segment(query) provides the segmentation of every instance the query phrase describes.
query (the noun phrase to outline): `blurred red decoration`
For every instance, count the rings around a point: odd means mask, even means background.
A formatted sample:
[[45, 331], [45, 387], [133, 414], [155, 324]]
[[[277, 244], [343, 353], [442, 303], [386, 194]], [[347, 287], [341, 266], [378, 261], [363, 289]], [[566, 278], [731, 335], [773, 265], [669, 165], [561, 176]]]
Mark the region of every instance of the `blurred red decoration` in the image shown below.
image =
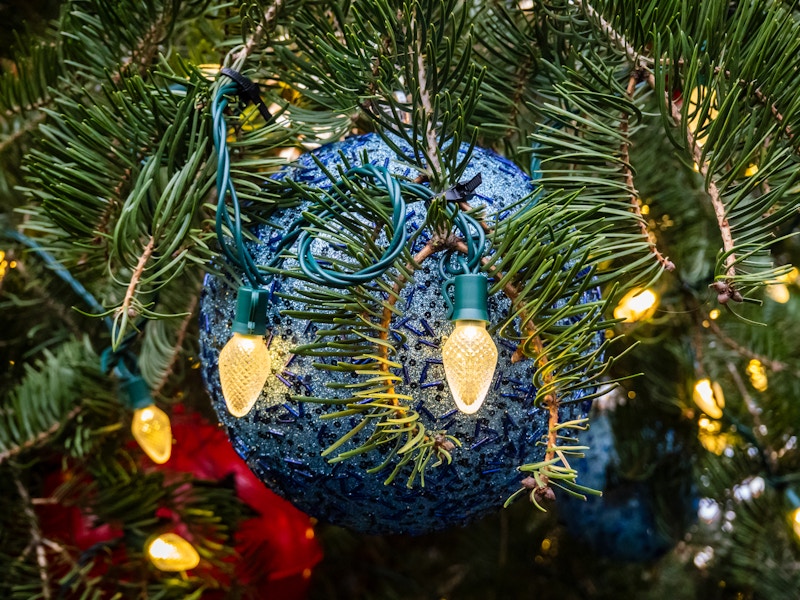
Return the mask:
[[264, 486], [235, 452], [222, 429], [209, 423], [196, 413], [185, 413], [179, 409], [171, 415], [174, 443], [171, 460], [155, 469], [191, 473], [195, 478], [216, 481], [233, 474], [238, 497], [259, 515], [241, 522], [235, 537], [237, 551], [241, 557], [236, 566], [234, 575], [240, 583], [258, 591], [259, 597], [298, 600], [305, 598], [312, 569], [322, 558], [322, 551], [315, 537], [312, 520], [288, 502], [273, 493]]

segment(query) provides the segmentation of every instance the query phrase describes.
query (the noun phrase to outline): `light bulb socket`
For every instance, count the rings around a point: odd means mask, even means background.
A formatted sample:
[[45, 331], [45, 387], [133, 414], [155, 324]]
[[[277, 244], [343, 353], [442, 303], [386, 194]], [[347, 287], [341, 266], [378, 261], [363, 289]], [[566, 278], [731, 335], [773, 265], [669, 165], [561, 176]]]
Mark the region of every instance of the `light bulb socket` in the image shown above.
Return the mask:
[[[450, 320], [455, 321], [460, 320], [489, 321], [487, 302], [488, 296], [488, 281], [486, 276], [482, 274], [463, 274], [455, 276], [449, 283], [453, 286], [453, 300]], [[449, 296], [445, 290], [445, 295], [449, 300]]]
[[133, 410], [141, 409], [154, 404], [149, 387], [142, 377], [138, 376], [134, 376], [122, 380], [119, 385], [119, 391], [126, 406]]
[[235, 317], [232, 326], [232, 332], [249, 335], [264, 335], [266, 331], [266, 314], [269, 301], [269, 291], [262, 289], [258, 289], [247, 286], [243, 286], [238, 289]]

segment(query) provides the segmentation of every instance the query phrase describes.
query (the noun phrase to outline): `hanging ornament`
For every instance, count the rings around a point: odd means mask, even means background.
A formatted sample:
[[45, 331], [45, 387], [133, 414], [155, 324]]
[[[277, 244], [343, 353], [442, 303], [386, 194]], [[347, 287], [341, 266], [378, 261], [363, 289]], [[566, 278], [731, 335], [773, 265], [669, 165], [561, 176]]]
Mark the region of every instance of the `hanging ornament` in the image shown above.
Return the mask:
[[[647, 447], [651, 468], [646, 476], [630, 477], [636, 466], [623, 464], [618, 449], [620, 443], [612, 427], [615, 411], [593, 411], [589, 429], [578, 435], [580, 445], [589, 446], [586, 456], [569, 462], [580, 472], [580, 484], [602, 491], [602, 496], [586, 495], [586, 501], [566, 495], [557, 506], [569, 532], [591, 548], [596, 555], [625, 562], [649, 562], [657, 559], [671, 549], [697, 514], [698, 502], [692, 486], [691, 466], [681, 460], [685, 451], [675, 430], [657, 422], [644, 424], [637, 443]], [[670, 497], [660, 497], [668, 490]], [[627, 408], [618, 407], [617, 412]]]
[[[238, 321], [236, 287], [222, 277], [207, 275], [200, 306], [202, 370], [212, 400], [234, 448], [263, 482], [310, 516], [369, 533], [397, 532], [418, 534], [466, 522], [496, 510], [520, 485], [519, 464], [542, 461], [545, 449], [538, 443], [547, 432], [548, 411], [533, 404], [536, 392], [532, 384], [536, 366], [532, 360], [511, 361], [517, 345], [493, 333], [493, 326], [512, 311], [510, 301], [501, 292], [487, 297], [480, 315], [466, 315], [474, 301], [466, 298], [452, 325], [441, 285], [453, 275], [436, 269], [435, 258], [421, 265], [393, 299], [389, 327], [371, 337], [387, 336], [398, 350], [382, 362], [375, 358], [377, 346], [368, 340], [357, 370], [347, 369], [352, 359], [337, 356], [337, 339], [315, 346], [331, 325], [315, 321], [311, 314], [324, 309], [323, 291], [340, 289], [341, 298], [352, 297], [348, 288], [333, 288], [320, 276], [332, 263], [368, 265], [363, 255], [369, 247], [395, 248], [416, 256], [430, 239], [427, 233], [419, 233], [427, 214], [424, 201], [395, 206], [395, 226], [357, 250], [292, 234], [303, 211], [318, 210], [311, 200], [298, 206], [273, 211], [269, 223], [252, 230], [257, 243], [247, 243], [255, 265], [270, 265], [281, 256], [280, 273], [261, 285], [269, 300], [263, 312], [271, 367], [253, 407], [239, 419], [227, 409], [225, 382], [221, 382], [221, 350], [232, 336], [231, 323]], [[388, 369], [380, 381], [391, 380], [394, 395], [399, 395], [429, 433], [428, 448], [452, 459], [424, 472], [424, 487], [418, 479], [407, 488], [415, 464], [397, 467], [399, 458], [385, 445], [368, 452], [346, 455], [368, 441], [374, 427], [355, 410], [333, 419], [328, 416], [344, 407], [331, 405], [326, 399], [346, 398], [363, 387], [382, 365]], [[365, 154], [374, 172], [392, 174], [377, 183], [389, 190], [395, 180], [412, 181], [419, 175], [374, 133], [317, 148], [278, 176], [331, 190], [328, 173], [360, 169]], [[470, 205], [484, 206], [491, 222], [505, 218], [534, 190], [530, 178], [513, 163], [490, 151], [475, 148], [462, 180], [484, 177]], [[460, 353], [467, 354], [470, 346], [453, 346], [461, 337], [457, 325], [482, 337], [475, 361], [458, 363]], [[586, 416], [582, 401], [563, 404], [559, 417], [565, 422]], [[484, 296], [490, 282], [482, 272], [471, 279]], [[599, 291], [591, 288], [580, 298], [582, 303], [599, 301]], [[357, 285], [386, 286], [386, 278], [373, 276]], [[476, 253], [464, 275], [480, 268], [481, 252]], [[301, 276], [289, 275], [300, 270], [296, 256], [307, 255]], [[398, 138], [398, 149], [411, 157], [414, 151]], [[336, 196], [342, 212], [349, 198]], [[316, 350], [303, 354], [294, 349], [313, 346]], [[437, 462], [437, 454], [430, 454], [429, 464]], [[468, 226], [472, 236], [479, 237], [474, 226]], [[385, 486], [396, 467], [399, 473]], [[404, 433], [399, 446], [409, 442]], [[363, 402], [375, 400], [367, 393]], [[365, 420], [363, 429], [352, 431]]]

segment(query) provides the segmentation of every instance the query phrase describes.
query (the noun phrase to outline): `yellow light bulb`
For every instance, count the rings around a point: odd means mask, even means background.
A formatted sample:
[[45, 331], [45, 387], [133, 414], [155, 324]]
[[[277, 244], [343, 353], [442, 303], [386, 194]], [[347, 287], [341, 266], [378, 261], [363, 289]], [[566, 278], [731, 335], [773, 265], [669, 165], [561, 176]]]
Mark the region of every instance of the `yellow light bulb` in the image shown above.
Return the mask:
[[658, 301], [658, 297], [656, 293], [649, 289], [636, 288], [625, 295], [614, 310], [614, 318], [622, 319], [628, 323], [650, 318], [654, 313], [657, 307]]
[[147, 545], [147, 553], [154, 566], [163, 571], [184, 571], [196, 568], [200, 561], [199, 554], [189, 542], [175, 533], [165, 533], [160, 535]]
[[442, 353], [443, 365], [450, 390], [458, 409], [465, 414], [475, 413], [481, 406], [489, 390], [497, 362], [498, 354], [497, 349], [487, 330], [485, 322], [474, 320], [456, 320], [454, 330], [444, 345]]
[[766, 374], [766, 370], [762, 363], [757, 359], [751, 359], [747, 367], [746, 371], [749, 376], [752, 385], [757, 391], [764, 392], [768, 387], [768, 379]]
[[800, 539], [800, 507], [799, 507], [793, 511], [792, 516], [792, 523], [795, 534]]
[[695, 135], [695, 141], [698, 146], [702, 147], [706, 140], [707, 136], [706, 132], [698, 134], [698, 130], [709, 125], [718, 115], [716, 96], [716, 91], [712, 89], [709, 100], [710, 105], [704, 121], [700, 122], [701, 115], [699, 108], [701, 104], [707, 99], [708, 92], [705, 86], [699, 85], [691, 90], [689, 100], [689, 113], [692, 115], [687, 124], [688, 129]]
[[722, 417], [725, 404], [724, 397], [721, 387], [715, 382], [711, 383], [709, 379], [705, 378], [696, 382], [693, 397], [695, 403], [704, 413], [713, 418], [717, 419]]
[[222, 350], [219, 357], [219, 372], [222, 391], [229, 412], [236, 417], [243, 417], [250, 411], [260, 395], [271, 369], [271, 359], [263, 336], [235, 333]]
[[790, 298], [790, 293], [787, 284], [781, 283], [771, 285], [766, 288], [766, 294], [774, 301], [778, 303], [784, 304], [788, 302]]
[[133, 415], [131, 430], [134, 438], [151, 460], [157, 464], [162, 464], [168, 461], [171, 455], [172, 439], [171, 425], [168, 415], [154, 404], [143, 408], [136, 409]]

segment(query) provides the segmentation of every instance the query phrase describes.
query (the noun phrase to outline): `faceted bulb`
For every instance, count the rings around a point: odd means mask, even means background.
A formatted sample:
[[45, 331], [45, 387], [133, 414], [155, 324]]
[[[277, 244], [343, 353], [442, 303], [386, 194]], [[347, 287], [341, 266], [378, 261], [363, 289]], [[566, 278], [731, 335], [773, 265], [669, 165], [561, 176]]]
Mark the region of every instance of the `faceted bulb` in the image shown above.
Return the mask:
[[171, 455], [172, 439], [171, 425], [168, 415], [154, 404], [146, 407], [137, 409], [134, 411], [131, 429], [134, 438], [151, 460], [157, 464], [162, 464], [168, 461]]
[[498, 355], [497, 349], [486, 328], [486, 323], [482, 321], [464, 320], [456, 320], [455, 328], [443, 347], [442, 356], [447, 381], [458, 409], [465, 414], [475, 413], [481, 406], [489, 390], [496, 366]]
[[191, 570], [199, 565], [200, 557], [194, 547], [185, 539], [174, 533], [163, 533], [156, 538], [147, 546], [147, 553], [154, 566], [160, 570], [173, 572]]
[[222, 391], [229, 412], [236, 417], [243, 417], [250, 411], [261, 393], [271, 368], [270, 356], [264, 340], [262, 336], [235, 333], [222, 350], [219, 357], [219, 372]]

